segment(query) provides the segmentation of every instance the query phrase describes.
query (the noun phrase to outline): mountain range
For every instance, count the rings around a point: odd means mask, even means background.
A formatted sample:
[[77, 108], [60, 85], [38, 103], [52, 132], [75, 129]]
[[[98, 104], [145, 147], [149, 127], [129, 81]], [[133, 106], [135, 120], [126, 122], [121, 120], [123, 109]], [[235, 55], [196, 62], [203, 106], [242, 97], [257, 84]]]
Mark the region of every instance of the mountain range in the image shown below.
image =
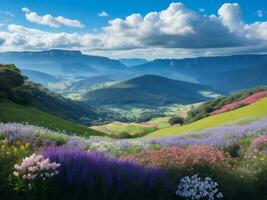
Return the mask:
[[17, 67], [21, 69], [32, 70], [38, 71], [54, 75], [88, 75], [112, 73], [116, 73], [118, 71], [124, 70], [126, 67], [118, 61], [104, 57], [87, 55], [83, 54], [79, 51], [52, 50], [47, 51], [25, 52], [8, 52], [0, 53], [0, 63], [8, 64], [9, 63], [16, 64]]
[[116, 60], [105, 57], [85, 55], [79, 51], [55, 50], [47, 50], [49, 51], [29, 52], [8, 52], [0, 53], [0, 63], [15, 63], [29, 79], [35, 82], [40, 83], [51, 90], [62, 94], [72, 92], [80, 87], [83, 92], [87, 92], [99, 84], [105, 85], [106, 82], [119, 81], [125, 81], [135, 77], [142, 76], [147, 74], [163, 76], [171, 79], [202, 84], [210, 87], [223, 93], [227, 94], [244, 89], [251, 88], [260, 85], [265, 85], [267, 81], [265, 74], [267, 65], [267, 55], [241, 55], [191, 58], [179, 59], [157, 59], [152, 61], [148, 61], [144, 59], [136, 58], [124, 58]]

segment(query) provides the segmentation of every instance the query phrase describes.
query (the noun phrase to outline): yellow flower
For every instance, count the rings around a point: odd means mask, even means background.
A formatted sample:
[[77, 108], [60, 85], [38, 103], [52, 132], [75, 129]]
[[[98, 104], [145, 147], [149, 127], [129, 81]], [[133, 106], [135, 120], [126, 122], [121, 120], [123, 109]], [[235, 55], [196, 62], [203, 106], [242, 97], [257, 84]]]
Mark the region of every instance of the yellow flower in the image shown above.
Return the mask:
[[13, 149], [14, 154], [15, 153], [17, 152], [17, 148], [15, 146]]
[[30, 144], [28, 143], [26, 143], [25, 146], [25, 148], [29, 148]]
[[6, 137], [3, 141], [3, 144], [8, 144], [8, 141]]
[[263, 157], [261, 157], [260, 160], [264, 161], [266, 159]]

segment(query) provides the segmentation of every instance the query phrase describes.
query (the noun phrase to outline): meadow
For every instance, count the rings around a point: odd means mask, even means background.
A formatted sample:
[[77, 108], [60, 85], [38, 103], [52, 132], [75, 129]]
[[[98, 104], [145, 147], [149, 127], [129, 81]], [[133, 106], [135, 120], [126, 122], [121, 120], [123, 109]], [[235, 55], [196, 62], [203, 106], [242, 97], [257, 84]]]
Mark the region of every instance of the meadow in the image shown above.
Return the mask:
[[232, 123], [247, 119], [258, 119], [262, 117], [267, 116], [267, 98], [263, 98], [263, 99], [253, 104], [234, 110], [220, 114], [207, 117], [192, 123], [184, 125], [185, 126], [173, 126], [159, 130], [148, 135], [148, 137], [159, 137], [163, 136], [174, 135], [184, 133], [189, 131], [187, 130], [194, 131], [199, 131], [204, 129], [221, 125], [228, 123]]
[[114, 199], [156, 199], [197, 199], [222, 199], [239, 200], [263, 199], [267, 198], [266, 187], [267, 161], [267, 119], [263, 118], [257, 121], [234, 125], [227, 125], [179, 135], [161, 138], [145, 138], [116, 140], [95, 136], [87, 138], [67, 135], [63, 132], [57, 132], [39, 126], [17, 123], [0, 123], [0, 188], [1, 198], [6, 199], [91, 199], [99, 200]]
[[170, 125], [169, 121], [170, 117], [161, 117], [157, 118], [153, 118], [149, 121], [148, 122], [134, 123], [127, 123], [119, 122], [115, 121], [108, 124], [93, 126], [89, 127], [94, 130], [102, 132], [106, 134], [115, 138], [128, 138], [141, 137], [148, 134], [156, 131], [157, 130], [164, 128], [171, 126]]

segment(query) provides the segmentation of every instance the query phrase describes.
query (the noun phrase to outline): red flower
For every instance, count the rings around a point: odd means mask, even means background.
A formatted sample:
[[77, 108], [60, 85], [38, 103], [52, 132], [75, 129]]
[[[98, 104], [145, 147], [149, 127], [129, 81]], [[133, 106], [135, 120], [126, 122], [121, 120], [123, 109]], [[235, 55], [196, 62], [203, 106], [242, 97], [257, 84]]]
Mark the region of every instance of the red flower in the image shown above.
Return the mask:
[[234, 102], [230, 104], [228, 104], [221, 108], [210, 113], [210, 115], [214, 115], [226, 112], [237, 108], [243, 105], [249, 105], [254, 103], [260, 100], [266, 96], [267, 96], [267, 91], [261, 91], [263, 92], [259, 92], [252, 95], [242, 100]]
[[153, 167], [169, 167], [167, 168], [176, 167], [187, 168], [196, 165], [222, 165], [225, 158], [224, 152], [213, 147], [207, 146], [190, 146], [186, 148], [172, 147], [166, 147], [159, 150], [150, 150], [139, 153], [132, 155], [124, 156], [119, 159], [123, 160], [134, 161], [138, 163]]

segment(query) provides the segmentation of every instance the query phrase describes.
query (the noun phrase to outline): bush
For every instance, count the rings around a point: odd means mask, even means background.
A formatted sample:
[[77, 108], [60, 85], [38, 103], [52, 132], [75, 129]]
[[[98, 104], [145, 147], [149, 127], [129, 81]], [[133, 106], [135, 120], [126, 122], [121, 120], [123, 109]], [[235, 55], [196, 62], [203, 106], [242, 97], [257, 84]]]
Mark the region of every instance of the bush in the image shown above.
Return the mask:
[[182, 125], [184, 120], [183, 118], [176, 116], [178, 117], [173, 117], [169, 119], [168, 123], [171, 125], [178, 124]]

